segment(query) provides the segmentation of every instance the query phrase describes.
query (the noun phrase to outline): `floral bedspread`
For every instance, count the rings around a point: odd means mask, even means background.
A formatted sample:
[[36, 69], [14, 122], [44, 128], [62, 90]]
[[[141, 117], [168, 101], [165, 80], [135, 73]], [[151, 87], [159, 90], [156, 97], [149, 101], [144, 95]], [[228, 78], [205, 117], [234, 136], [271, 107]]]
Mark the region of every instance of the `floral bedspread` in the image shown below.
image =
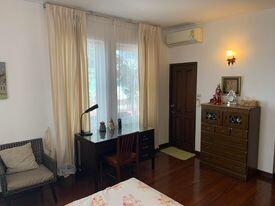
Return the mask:
[[142, 182], [134, 178], [130, 179], [105, 189], [92, 195], [79, 200], [72, 202], [66, 206], [182, 206], [182, 205], [165, 195], [161, 193]]

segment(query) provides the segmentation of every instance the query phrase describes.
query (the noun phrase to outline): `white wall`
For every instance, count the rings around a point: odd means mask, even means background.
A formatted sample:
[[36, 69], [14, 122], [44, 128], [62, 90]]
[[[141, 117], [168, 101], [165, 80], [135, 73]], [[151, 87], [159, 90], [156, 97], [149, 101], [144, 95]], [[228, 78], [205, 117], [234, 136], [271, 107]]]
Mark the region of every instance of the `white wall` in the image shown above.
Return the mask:
[[8, 100], [0, 100], [0, 144], [32, 138], [42, 137], [47, 127], [52, 125], [51, 108], [50, 80], [48, 55], [44, 19], [44, 12], [40, 3], [28, 2], [21, 0], [0, 0], [0, 62], [6, 62], [8, 93]]
[[[169, 63], [189, 62], [198, 61], [198, 82], [197, 93], [202, 95], [201, 102], [208, 102], [212, 95], [217, 84], [220, 82], [221, 76], [243, 76], [242, 95], [256, 98], [261, 104], [261, 119], [258, 168], [267, 172], [273, 173], [274, 142], [275, 130], [274, 124], [275, 120], [275, 94], [274, 90], [275, 86], [275, 28], [274, 24], [275, 14], [275, 9], [249, 14], [210, 23], [204, 25], [204, 43], [198, 44], [169, 48]], [[226, 61], [225, 52], [229, 47], [236, 52], [237, 63], [231, 68], [227, 66]], [[200, 150], [200, 108], [198, 105], [196, 119], [196, 150]]]

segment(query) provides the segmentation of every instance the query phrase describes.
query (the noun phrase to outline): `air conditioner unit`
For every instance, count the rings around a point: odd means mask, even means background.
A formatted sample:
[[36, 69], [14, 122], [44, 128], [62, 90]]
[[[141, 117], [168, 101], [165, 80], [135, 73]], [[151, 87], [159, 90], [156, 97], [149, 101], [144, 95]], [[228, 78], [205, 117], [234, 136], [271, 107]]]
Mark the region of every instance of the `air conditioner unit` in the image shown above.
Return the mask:
[[166, 37], [166, 42], [169, 47], [180, 45], [184, 45], [189, 44], [199, 43], [203, 42], [203, 32], [202, 28], [193, 28], [195, 29], [191, 29], [185, 30], [172, 32], [168, 33]]

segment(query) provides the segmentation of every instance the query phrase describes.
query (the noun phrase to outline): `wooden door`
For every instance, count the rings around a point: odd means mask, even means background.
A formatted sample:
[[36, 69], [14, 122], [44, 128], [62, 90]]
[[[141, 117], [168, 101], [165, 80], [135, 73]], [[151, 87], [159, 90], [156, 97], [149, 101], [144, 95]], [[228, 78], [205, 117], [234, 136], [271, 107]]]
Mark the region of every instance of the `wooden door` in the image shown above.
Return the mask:
[[195, 129], [196, 107], [197, 67], [197, 62], [190, 63], [170, 64], [170, 105], [169, 136], [169, 140], [171, 145], [187, 151], [194, 152], [195, 148]]

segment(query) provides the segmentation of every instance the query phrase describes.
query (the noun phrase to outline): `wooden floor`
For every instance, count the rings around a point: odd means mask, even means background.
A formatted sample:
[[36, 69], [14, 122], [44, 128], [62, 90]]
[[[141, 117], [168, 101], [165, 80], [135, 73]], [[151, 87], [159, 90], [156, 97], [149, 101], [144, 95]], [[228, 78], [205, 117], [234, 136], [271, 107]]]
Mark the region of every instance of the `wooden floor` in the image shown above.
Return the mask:
[[[165, 194], [186, 206], [205, 206], [209, 205], [214, 206], [275, 206], [275, 184], [260, 177], [256, 177], [246, 182], [242, 182], [214, 171], [204, 166], [200, 165], [199, 159], [194, 158], [184, 161], [179, 160], [161, 153], [156, 154], [156, 167], [154, 172], [151, 169], [149, 161], [141, 164], [140, 177], [138, 178], [152, 187]], [[77, 178], [71, 175], [71, 177], [61, 181], [56, 185], [56, 189], [59, 200], [58, 205], [62, 205], [94, 193], [93, 183], [86, 177]], [[24, 205], [28, 206], [37, 205], [55, 205], [49, 189], [45, 188], [42, 194], [38, 191], [31, 192], [16, 196], [11, 203], [17, 206]], [[105, 182], [105, 186], [112, 184], [109, 180]], [[1, 200], [0, 205], [4, 205]]]

